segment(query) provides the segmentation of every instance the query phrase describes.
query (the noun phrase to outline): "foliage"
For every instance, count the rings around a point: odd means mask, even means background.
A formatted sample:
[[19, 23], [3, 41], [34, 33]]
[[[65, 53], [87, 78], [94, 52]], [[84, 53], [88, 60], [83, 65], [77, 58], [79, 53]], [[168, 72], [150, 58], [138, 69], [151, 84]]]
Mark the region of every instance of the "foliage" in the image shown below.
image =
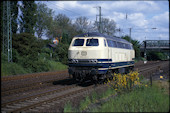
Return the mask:
[[112, 18], [111, 20], [108, 18], [103, 18], [102, 20], [104, 24], [102, 26], [102, 33], [105, 34], [109, 35], [110, 36], [114, 36], [114, 35], [116, 31], [116, 24], [114, 20]]
[[7, 62], [8, 60], [7, 61], [7, 56], [2, 53], [1, 54], [1, 76], [13, 75], [20, 74], [28, 73], [22, 66], [16, 63]]
[[13, 75], [29, 73], [38, 72], [53, 71], [62, 70], [66, 70], [67, 68], [67, 66], [62, 64], [62, 63], [54, 61], [55, 60], [51, 60], [45, 59], [40, 57], [38, 60], [34, 61], [32, 61], [31, 57], [24, 57], [20, 56], [16, 50], [14, 48], [13, 51], [13, 60], [16, 61], [11, 63], [7, 62], [7, 59], [6, 55], [5, 55], [1, 53], [1, 71], [2, 69], [1, 74], [2, 76]]
[[135, 62], [142, 61], [146, 61], [146, 59], [142, 57], [136, 57], [135, 60]]
[[140, 88], [144, 86], [145, 85], [140, 83], [138, 75], [139, 75], [138, 71], [133, 71], [135, 72], [131, 72], [127, 74], [121, 75], [123, 74], [117, 73], [119, 74], [114, 73], [113, 78], [113, 83], [109, 80], [108, 79], [107, 85], [112, 87], [115, 91], [119, 92], [126, 91], [130, 91], [135, 88]]
[[51, 38], [62, 37], [63, 33], [68, 33], [68, 31], [72, 29], [70, 29], [71, 23], [71, 22], [70, 18], [63, 14], [58, 14], [58, 15], [54, 17], [54, 18], [51, 22], [51, 24], [49, 24], [47, 34], [48, 37]]
[[[57, 55], [56, 57], [54, 52], [53, 52], [48, 48], [43, 48], [48, 42], [49, 44], [49, 40], [45, 41], [44, 41], [40, 39], [38, 40], [37, 38], [30, 34], [26, 33], [20, 33], [22, 34], [17, 34], [13, 35], [13, 62], [17, 63], [25, 68], [29, 70], [29, 72], [41, 72], [45, 71], [60, 70], [67, 69], [67, 66], [63, 66], [63, 65], [57, 62], [53, 61], [56, 58], [60, 59], [58, 57]], [[54, 54], [54, 57], [50, 56], [53, 54]], [[56, 61], [58, 61], [57, 59]]]
[[35, 30], [38, 36], [38, 38], [42, 38], [42, 35], [46, 33], [45, 32], [47, 29], [50, 23], [50, 20], [52, 20], [52, 14], [54, 13], [51, 8], [50, 10], [46, 5], [47, 4], [43, 4], [39, 2], [37, 5], [37, 13], [36, 11], [37, 16], [37, 20], [35, 28]]
[[20, 22], [21, 30], [20, 28], [20, 33], [24, 33], [23, 32], [34, 34], [35, 33], [34, 29], [37, 19], [36, 11], [37, 5], [36, 6], [35, 1], [21, 1], [22, 3], [20, 6], [20, 11], [21, 9], [22, 13], [20, 17], [21, 18]]
[[86, 96], [85, 100], [84, 100], [80, 102], [80, 106], [79, 110], [81, 111], [85, 109], [91, 102], [90, 98], [88, 97], [90, 96]]
[[68, 66], [61, 63], [62, 62], [57, 62], [52, 60], [48, 60], [49, 66], [49, 71], [61, 70], [65, 70], [69, 67]]
[[168, 112], [169, 110], [169, 96], [164, 94], [156, 87], [146, 87], [148, 88], [141, 89], [137, 89], [131, 92], [123, 94], [118, 96], [113, 99], [112, 99], [108, 102], [102, 105], [100, 109], [94, 109], [91, 111], [96, 112], [131, 112]]
[[91, 103], [95, 103], [99, 101], [99, 99], [102, 99], [107, 98], [112, 95], [114, 95], [117, 93], [115, 91], [110, 88], [106, 88], [108, 89], [104, 92], [98, 93], [95, 91], [93, 91], [91, 95], [87, 96], [82, 100], [81, 100], [79, 105], [78, 108], [74, 108], [71, 103], [72, 102], [67, 102], [64, 107], [64, 112], [81, 112], [87, 108]]
[[150, 52], [147, 52], [147, 60], [166, 60], [167, 59], [167, 55], [161, 52], [152, 51], [148, 51]]
[[76, 20], [74, 24], [76, 28], [76, 32], [77, 31], [81, 33], [84, 33], [89, 31], [88, 28], [89, 30], [90, 22], [88, 22], [88, 18], [83, 16], [79, 16], [81, 17], [76, 18]]
[[63, 63], [63, 64], [67, 64], [68, 58], [68, 52], [69, 44], [67, 44], [59, 43], [57, 46], [56, 50], [54, 51], [57, 52], [59, 59], [59, 61]]
[[32, 57], [37, 58], [37, 53], [41, 51], [42, 45], [44, 43], [38, 43], [42, 41], [38, 41], [33, 35], [26, 33], [22, 33], [20, 34], [14, 34], [13, 37], [13, 42], [12, 44], [14, 45], [12, 45], [14, 49], [16, 49], [21, 56], [25, 55], [28, 56], [26, 55], [31, 55]]
[[11, 7], [10, 5], [11, 9], [11, 21], [12, 33], [17, 33], [18, 28], [16, 27], [18, 27], [18, 23], [17, 22], [18, 18], [19, 8], [18, 1], [10, 1]]
[[69, 112], [73, 112], [71, 103], [70, 102], [70, 101], [66, 103], [64, 107], [64, 112], [63, 110], [64, 113]]

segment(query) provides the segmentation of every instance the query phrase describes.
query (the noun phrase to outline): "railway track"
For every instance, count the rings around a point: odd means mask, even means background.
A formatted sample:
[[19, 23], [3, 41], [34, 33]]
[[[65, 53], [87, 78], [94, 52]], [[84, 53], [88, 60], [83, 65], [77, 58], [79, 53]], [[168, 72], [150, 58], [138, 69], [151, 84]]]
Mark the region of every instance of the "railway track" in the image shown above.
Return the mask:
[[156, 72], [164, 70], [165, 71], [169, 72], [169, 69], [166, 67], [169, 67], [169, 62], [168, 61], [164, 61], [162, 62], [158, 62], [144, 66], [143, 67], [135, 68], [135, 70], [138, 70], [141, 76], [142, 75], [145, 77], [151, 77], [149, 76]]
[[20, 76], [21, 80], [18, 78], [14, 80], [11, 76], [10, 78], [12, 79], [8, 79], [8, 82], [5, 78], [5, 81], [1, 81], [2, 83], [1, 90], [1, 94], [2, 96], [6, 96], [20, 92], [20, 93], [23, 92], [30, 90], [41, 88], [48, 86], [52, 86], [54, 81], [56, 81], [66, 79], [69, 77], [68, 73], [66, 73], [66, 71], [61, 72], [63, 73], [59, 72], [61, 73], [55, 73], [55, 75], [41, 75], [41, 77], [37, 78], [37, 76], [34, 76], [34, 79], [33, 76], [29, 77], [29, 81], [27, 77], [24, 79], [21, 77]]
[[5, 82], [4, 81], [18, 80], [29, 78], [33, 78], [38, 77], [46, 76], [60, 74], [67, 73], [67, 70], [63, 70], [65, 71], [61, 71], [47, 72], [36, 73], [21, 75], [15, 75], [3, 77], [2, 76], [1, 81]]
[[[58, 89], [44, 93], [37, 95], [32, 96], [25, 98], [21, 98], [23, 99], [13, 101], [6, 103], [2, 103], [1, 107], [2, 113], [3, 111], [8, 112], [19, 112], [23, 111], [28, 112], [37, 112], [44, 108], [45, 107], [50, 107], [51, 105], [60, 104], [60, 102], [67, 100], [70, 98], [73, 98], [77, 96], [78, 95], [83, 95], [81, 94], [86, 93], [91, 90], [92, 92], [94, 85], [91, 85], [87, 87], [82, 87], [74, 85], [71, 86], [66, 87], [59, 89]], [[95, 87], [97, 88], [105, 87], [103, 85], [99, 85]]]
[[[53, 105], [59, 104], [69, 99], [69, 98], [73, 98], [77, 96], [78, 95], [82, 95], [82, 94], [91, 90], [93, 90], [94, 85], [93, 85], [86, 87], [77, 86], [74, 84], [72, 85], [68, 85], [64, 86], [61, 88], [56, 89], [45, 92], [44, 93], [40, 92], [40, 94], [36, 94], [31, 96], [22, 98], [15, 100], [3, 103], [1, 103], [1, 112], [19, 112], [23, 111], [27, 112], [37, 112]], [[145, 64], [142, 68], [141, 66], [135, 67], [135, 70], [139, 70], [140, 75], [147, 77], [151, 74], [157, 71], [163, 70], [169, 72], [169, 68], [166, 67], [169, 67], [169, 62], [165, 61], [167, 62], [157, 62], [153, 64]], [[1, 95], [2, 93], [2, 96], [14, 94], [20, 92], [22, 88], [23, 90], [23, 92], [28, 90], [33, 86], [34, 86], [34, 88], [40, 87], [40, 83], [39, 82], [36, 86], [35, 84], [30, 87], [31, 86], [26, 87], [22, 87], [17, 89], [16, 90], [13, 86], [14, 90], [10, 89], [2, 90]], [[46, 87], [50, 87], [52, 81], [54, 82], [54, 79], [51, 81], [43, 84], [41, 84], [42, 89], [44, 86], [49, 84], [50, 85]], [[105, 85], [100, 85], [95, 88], [105, 87], [103, 86]], [[9, 79], [9, 80], [10, 81], [15, 79]], [[43, 77], [43, 75], [39, 75], [42, 77]], [[8, 80], [5, 80], [7, 82]], [[15, 80], [17, 80], [16, 78]], [[168, 68], [168, 71], [167, 70]]]

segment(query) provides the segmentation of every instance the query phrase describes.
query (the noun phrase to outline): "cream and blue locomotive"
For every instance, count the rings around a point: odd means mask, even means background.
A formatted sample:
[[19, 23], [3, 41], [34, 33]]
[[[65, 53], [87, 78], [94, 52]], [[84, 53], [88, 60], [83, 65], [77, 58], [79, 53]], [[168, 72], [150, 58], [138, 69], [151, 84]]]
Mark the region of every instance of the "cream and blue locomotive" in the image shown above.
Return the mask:
[[112, 77], [112, 73], [115, 72], [126, 72], [133, 68], [134, 66], [134, 61], [135, 55], [134, 50], [132, 44], [125, 40], [117, 37], [111, 37], [100, 33], [94, 32], [90, 33], [86, 33], [79, 35], [75, 36], [72, 40], [68, 50], [68, 64], [69, 66], [68, 71], [71, 76], [77, 81], [82, 82], [80, 81], [88, 80], [101, 81], [105, 79], [111, 79]]

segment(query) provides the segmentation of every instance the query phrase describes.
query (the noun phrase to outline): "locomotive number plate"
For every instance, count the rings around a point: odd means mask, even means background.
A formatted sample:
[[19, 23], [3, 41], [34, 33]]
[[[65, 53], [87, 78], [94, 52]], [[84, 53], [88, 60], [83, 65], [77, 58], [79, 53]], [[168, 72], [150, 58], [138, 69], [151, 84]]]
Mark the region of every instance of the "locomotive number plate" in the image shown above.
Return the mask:
[[86, 51], [82, 51], [81, 54], [82, 56], [86, 56], [87, 54], [87, 52]]

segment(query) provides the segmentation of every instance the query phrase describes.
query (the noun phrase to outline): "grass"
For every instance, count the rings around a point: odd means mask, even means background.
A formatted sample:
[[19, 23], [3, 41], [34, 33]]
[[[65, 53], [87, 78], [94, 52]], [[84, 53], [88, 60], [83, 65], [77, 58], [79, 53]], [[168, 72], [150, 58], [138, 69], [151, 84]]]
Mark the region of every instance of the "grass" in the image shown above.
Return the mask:
[[63, 64], [60, 62], [56, 62], [52, 60], [50, 61], [51, 60], [48, 61], [50, 65], [50, 70], [48, 71], [54, 71], [61, 70], [65, 70], [69, 67], [68, 66]]
[[[24, 67], [18, 64], [13, 62], [11, 63], [12, 62], [2, 61], [1, 59], [1, 76], [5, 76], [14, 75], [23, 74], [32, 73], [31, 69], [27, 68], [22, 68]], [[52, 71], [65, 70], [69, 67], [68, 66], [63, 64], [59, 62], [51, 61], [53, 60], [48, 60], [47, 62], [49, 63], [48, 67], [49, 65], [48, 71]]]
[[5, 62], [1, 63], [1, 76], [15, 75], [20, 74], [25, 74], [29, 72], [27, 71], [21, 66], [15, 63], [12, 63]]
[[[168, 112], [169, 110], [169, 81], [165, 81], [157, 80], [158, 81], [153, 81], [152, 87], [148, 86], [146, 87], [138, 88], [129, 92], [123, 93], [122, 93], [114, 98], [109, 98], [111, 99], [107, 102], [102, 104], [100, 108], [95, 108], [91, 109], [91, 112]], [[100, 99], [106, 98], [110, 96], [111, 95], [116, 94], [115, 90], [111, 89], [113, 88], [109, 88], [104, 92], [100, 93], [100, 94], [95, 91], [93, 91], [91, 95], [86, 97], [85, 99], [81, 101], [79, 107], [77, 108], [73, 108], [69, 102], [69, 104], [67, 103], [64, 108], [64, 112], [81, 112], [87, 108], [91, 103], [95, 103], [96, 102]], [[149, 83], [146, 80], [142, 82], [144, 82]], [[142, 80], [144, 79], [143, 77]]]
[[81, 111], [88, 107], [88, 106], [91, 102], [90, 98], [88, 97], [90, 96], [86, 96], [85, 100], [82, 100], [80, 103], [79, 111], [80, 110]]
[[64, 112], [73, 112], [72, 106], [70, 102], [70, 101], [66, 103], [64, 108]]
[[131, 92], [122, 94], [113, 99], [112, 99], [108, 102], [102, 105], [100, 109], [93, 109], [92, 112], [168, 112], [169, 110], [169, 95], [165, 94], [155, 85], [151, 86], [153, 87], [149, 87], [142, 89], [138, 89]]
[[110, 88], [109, 87], [106, 91], [99, 94], [95, 91], [94, 90], [90, 96], [86, 96], [85, 99], [84, 98], [81, 102], [80, 100], [80, 104], [78, 108], [73, 108], [70, 102], [66, 103], [64, 107], [64, 112], [79, 112], [84, 110], [91, 104], [96, 102], [97, 100], [106, 98], [114, 94], [116, 94], [116, 92]]

